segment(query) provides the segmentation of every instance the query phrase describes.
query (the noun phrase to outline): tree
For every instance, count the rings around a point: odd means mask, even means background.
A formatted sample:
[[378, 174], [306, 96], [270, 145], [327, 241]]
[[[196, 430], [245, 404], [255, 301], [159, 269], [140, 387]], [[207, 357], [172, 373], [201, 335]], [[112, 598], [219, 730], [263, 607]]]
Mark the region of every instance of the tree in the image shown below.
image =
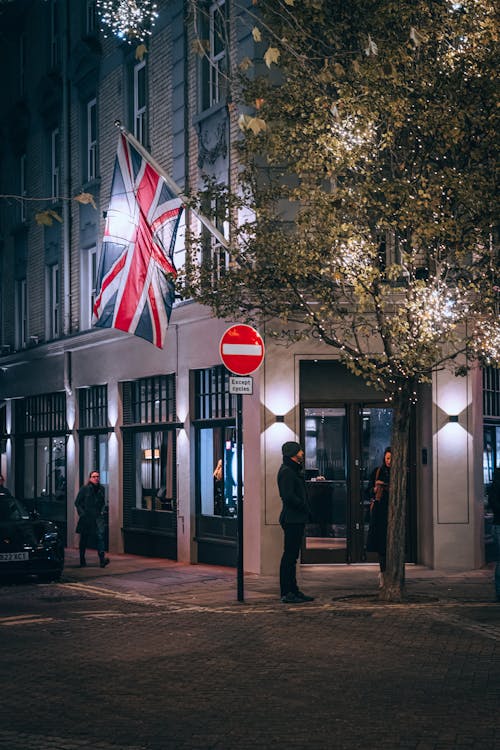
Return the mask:
[[[240, 183], [226, 194], [225, 218], [231, 221], [230, 267], [219, 275], [210, 260], [187, 264], [187, 292], [212, 307], [217, 315], [278, 327], [287, 321], [299, 321], [302, 336], [316, 335], [335, 350], [349, 369], [388, 395], [393, 407], [393, 461], [389, 518], [387, 570], [381, 598], [397, 602], [404, 594], [404, 542], [409, 416], [420, 383], [428, 382], [435, 368], [467, 366], [476, 360], [498, 363], [500, 350], [498, 250], [495, 245], [495, 163], [497, 123], [494, 84], [497, 41], [494, 2], [434, 0], [399, 2], [392, 0], [301, 0], [254, 0], [249, 12], [255, 41], [263, 40], [263, 63], [248, 68], [248, 60], [231, 82], [243, 137], [239, 145]], [[192, 252], [197, 258], [201, 248], [193, 242]], [[208, 194], [222, 191], [209, 184]]]

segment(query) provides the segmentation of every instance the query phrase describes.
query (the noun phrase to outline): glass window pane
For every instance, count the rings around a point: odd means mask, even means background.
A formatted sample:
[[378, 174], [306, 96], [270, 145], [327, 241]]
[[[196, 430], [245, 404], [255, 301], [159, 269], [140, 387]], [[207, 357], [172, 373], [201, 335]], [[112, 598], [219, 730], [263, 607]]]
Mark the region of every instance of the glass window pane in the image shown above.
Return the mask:
[[35, 496], [35, 478], [34, 474], [35, 466], [35, 440], [32, 438], [24, 440], [24, 484], [23, 495], [25, 499], [33, 499]]

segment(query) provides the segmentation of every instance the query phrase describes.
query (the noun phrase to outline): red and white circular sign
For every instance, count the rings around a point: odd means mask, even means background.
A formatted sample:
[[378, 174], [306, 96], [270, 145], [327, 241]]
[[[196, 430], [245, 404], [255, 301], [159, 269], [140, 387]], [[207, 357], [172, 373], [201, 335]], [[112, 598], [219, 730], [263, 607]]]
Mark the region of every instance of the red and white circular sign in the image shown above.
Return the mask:
[[263, 362], [264, 356], [264, 343], [262, 338], [258, 332], [251, 326], [244, 324], [239, 324], [231, 327], [224, 333], [220, 341], [219, 349], [222, 362], [230, 372], [239, 375], [248, 375], [257, 370]]

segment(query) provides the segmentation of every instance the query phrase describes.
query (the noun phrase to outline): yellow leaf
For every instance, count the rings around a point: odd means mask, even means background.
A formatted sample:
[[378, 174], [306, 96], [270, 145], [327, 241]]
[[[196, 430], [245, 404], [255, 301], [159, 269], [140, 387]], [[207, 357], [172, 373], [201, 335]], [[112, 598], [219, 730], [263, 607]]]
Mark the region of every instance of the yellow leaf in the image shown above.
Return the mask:
[[83, 204], [88, 204], [92, 205], [95, 210], [97, 208], [95, 202], [93, 195], [85, 192], [75, 196], [75, 200], [80, 203]]
[[136, 49], [135, 54], [135, 58], [138, 60], [142, 61], [147, 51], [145, 44], [140, 44]]
[[196, 38], [192, 43], [192, 49], [193, 53], [198, 55], [202, 58], [204, 56], [208, 47], [208, 40], [203, 40]]
[[64, 222], [63, 221], [62, 217], [55, 211], [51, 209], [50, 209], [46, 212], [50, 215], [49, 216], [56, 220], [60, 223]]
[[262, 40], [262, 36], [260, 31], [258, 27], [254, 26], [252, 30], [252, 34], [253, 38], [256, 43], [261, 41]]
[[278, 49], [274, 47], [269, 47], [264, 55], [264, 60], [268, 68], [270, 68], [272, 63], [277, 64], [280, 56], [280, 53]]
[[248, 56], [243, 58], [239, 64], [239, 67], [243, 72], [253, 66], [253, 62]]
[[36, 213], [35, 218], [36, 223], [42, 226], [52, 226], [54, 218], [61, 223], [63, 221], [59, 214], [55, 211], [51, 209]]
[[250, 118], [248, 124], [248, 128], [255, 134], [253, 135], [258, 135], [260, 131], [265, 131], [267, 128], [266, 122], [260, 118]]
[[238, 124], [241, 130], [251, 130], [256, 136], [260, 132], [266, 130], [267, 126], [265, 121], [260, 118], [255, 118], [245, 114], [241, 114], [238, 120]]
[[286, 5], [293, 6], [294, 4], [294, 0], [284, 0], [284, 1]]

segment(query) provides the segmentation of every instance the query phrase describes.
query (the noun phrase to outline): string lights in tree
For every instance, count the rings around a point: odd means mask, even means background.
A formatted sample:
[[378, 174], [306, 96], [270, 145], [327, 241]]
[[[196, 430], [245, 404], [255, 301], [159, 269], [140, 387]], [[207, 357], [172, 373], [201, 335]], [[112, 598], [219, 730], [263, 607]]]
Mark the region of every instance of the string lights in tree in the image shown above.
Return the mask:
[[149, 0], [97, 0], [96, 7], [102, 26], [102, 30], [106, 38], [109, 32], [121, 39], [131, 42], [143, 42], [151, 35], [153, 27], [158, 16], [157, 4]]

